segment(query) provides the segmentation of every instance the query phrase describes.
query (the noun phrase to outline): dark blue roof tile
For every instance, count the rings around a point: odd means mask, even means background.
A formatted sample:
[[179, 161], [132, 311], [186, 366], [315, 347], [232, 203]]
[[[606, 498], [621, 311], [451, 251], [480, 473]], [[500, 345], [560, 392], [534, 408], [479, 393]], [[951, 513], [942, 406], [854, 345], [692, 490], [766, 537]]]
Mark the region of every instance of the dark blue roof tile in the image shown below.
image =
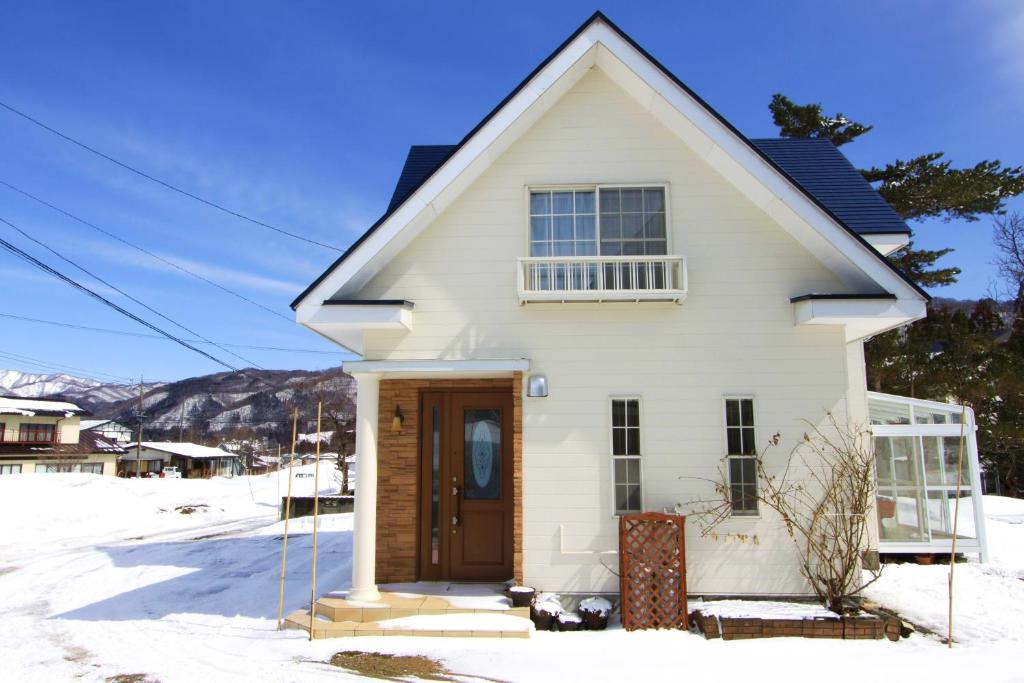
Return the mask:
[[909, 227], [839, 150], [834, 144], [824, 139], [778, 138], [750, 139], [750, 141], [795, 181], [849, 227], [860, 234], [909, 233]]

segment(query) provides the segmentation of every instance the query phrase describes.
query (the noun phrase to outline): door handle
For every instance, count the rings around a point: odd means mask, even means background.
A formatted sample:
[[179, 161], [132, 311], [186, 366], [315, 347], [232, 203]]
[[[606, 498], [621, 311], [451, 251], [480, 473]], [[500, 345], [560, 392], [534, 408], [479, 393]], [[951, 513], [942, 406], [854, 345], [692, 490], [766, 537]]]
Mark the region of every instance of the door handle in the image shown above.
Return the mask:
[[457, 527], [460, 523], [461, 511], [461, 501], [460, 490], [458, 486], [452, 486], [452, 495], [454, 499], [454, 513], [452, 517], [452, 523], [453, 527]]

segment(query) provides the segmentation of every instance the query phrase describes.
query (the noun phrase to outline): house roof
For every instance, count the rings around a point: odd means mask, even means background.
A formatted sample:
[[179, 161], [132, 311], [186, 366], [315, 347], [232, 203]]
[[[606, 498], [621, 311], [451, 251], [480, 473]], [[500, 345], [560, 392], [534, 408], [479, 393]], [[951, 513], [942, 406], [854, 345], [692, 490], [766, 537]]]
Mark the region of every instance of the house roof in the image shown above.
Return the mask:
[[[236, 455], [223, 449], [205, 446], [188, 442], [142, 442], [142, 447], [147, 449], [194, 459], [236, 457]], [[135, 442], [124, 446], [131, 453], [136, 446]]]
[[80, 420], [80, 426], [81, 430], [90, 430], [104, 425], [111, 424], [120, 425], [111, 419], [90, 419], [88, 420]]
[[[401, 178], [386, 212], [291, 303], [293, 309], [298, 308], [305, 298], [351, 257], [422, 188], [465, 147], [471, 147], [475, 136], [489, 125], [492, 119], [498, 119], [506, 105], [510, 105], [523, 90], [583, 34], [592, 26], [599, 23], [607, 27], [616, 37], [630, 46], [659, 73], [677, 87], [745, 147], [754, 153], [791, 184], [801, 194], [856, 240], [878, 262], [909, 286], [924, 300], [930, 300], [930, 295], [866, 241], [855, 228], [849, 225], [825, 203], [800, 182], [767, 152], [745, 136], [727, 120], [602, 13], [597, 11], [547, 57], [455, 146], [422, 146], [425, 150], [416, 154], [416, 159], [404, 183]], [[772, 150], [786, 158], [786, 162], [800, 175], [810, 174], [810, 164], [798, 163], [796, 158], [791, 158], [794, 148]], [[421, 176], [422, 166], [433, 165], [433, 170]], [[904, 223], [898, 232], [910, 232]], [[415, 175], [421, 175], [418, 183], [411, 180]], [[848, 206], [843, 212], [853, 212]], [[836, 155], [845, 160], [837, 150]]]
[[773, 138], [749, 139], [753, 145], [766, 154], [808, 193], [824, 205], [847, 226], [860, 234], [910, 234], [910, 229], [903, 220], [831, 141], [823, 139]]
[[[830, 140], [822, 139], [761, 138], [749, 139], [751, 143], [779, 166], [802, 188], [837, 216], [851, 229], [860, 234], [910, 234], [909, 227]], [[439, 167], [457, 145], [414, 145], [410, 149], [387, 210], [393, 211], [425, 180]]]
[[52, 444], [48, 443], [32, 444], [4, 443], [0, 445], [0, 455], [26, 455], [32, 457], [84, 456], [90, 454], [97, 454], [108, 453], [121, 454], [125, 453], [125, 448], [95, 432], [80, 432], [78, 443], [62, 443]]
[[52, 416], [67, 417], [87, 413], [82, 408], [70, 402], [39, 399], [31, 399], [14, 396], [0, 396], [0, 415], [7, 414], [26, 416]]
[[81, 431], [79, 437], [79, 450], [84, 453], [112, 453], [123, 454], [127, 450], [114, 441], [103, 436], [97, 432], [85, 431]]

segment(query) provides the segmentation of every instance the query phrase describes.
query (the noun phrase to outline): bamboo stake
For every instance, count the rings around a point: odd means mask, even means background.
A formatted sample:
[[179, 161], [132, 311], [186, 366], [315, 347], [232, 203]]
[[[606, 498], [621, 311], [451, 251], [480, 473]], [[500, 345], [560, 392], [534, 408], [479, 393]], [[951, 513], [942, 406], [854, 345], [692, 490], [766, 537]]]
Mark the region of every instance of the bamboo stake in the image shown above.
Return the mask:
[[965, 440], [966, 403], [962, 408], [957, 477], [956, 494], [954, 506], [954, 515], [950, 559], [950, 565], [948, 581], [948, 632], [947, 636], [948, 648], [953, 648], [953, 598], [954, 576], [956, 549], [962, 481]]
[[[283, 608], [284, 586], [289, 523], [291, 503], [291, 493], [292, 473], [297, 435], [297, 424], [298, 410], [295, 409], [293, 415], [293, 433], [291, 443], [290, 459], [288, 471], [288, 483], [284, 517], [284, 529], [280, 578], [278, 616], [278, 630], [282, 630], [283, 622]], [[281, 465], [280, 460], [280, 448], [279, 446], [278, 477], [279, 482]]]
[[316, 581], [317, 573], [317, 531], [319, 488], [319, 471], [321, 444], [321, 431], [322, 401], [318, 402], [317, 417], [315, 470], [314, 479], [314, 496], [312, 546], [312, 573], [310, 607], [310, 619], [309, 640], [313, 641], [313, 630], [315, 619]]

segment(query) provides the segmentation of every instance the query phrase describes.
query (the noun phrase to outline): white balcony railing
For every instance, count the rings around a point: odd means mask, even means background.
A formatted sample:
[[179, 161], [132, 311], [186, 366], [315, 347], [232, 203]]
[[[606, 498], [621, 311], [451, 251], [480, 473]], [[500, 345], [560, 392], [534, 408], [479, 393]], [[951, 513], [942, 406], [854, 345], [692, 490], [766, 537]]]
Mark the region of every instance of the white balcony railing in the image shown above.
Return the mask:
[[518, 295], [521, 304], [532, 302], [603, 301], [672, 301], [680, 304], [687, 294], [687, 275], [685, 258], [680, 256], [588, 256], [584, 257], [526, 257], [518, 259], [517, 276]]

